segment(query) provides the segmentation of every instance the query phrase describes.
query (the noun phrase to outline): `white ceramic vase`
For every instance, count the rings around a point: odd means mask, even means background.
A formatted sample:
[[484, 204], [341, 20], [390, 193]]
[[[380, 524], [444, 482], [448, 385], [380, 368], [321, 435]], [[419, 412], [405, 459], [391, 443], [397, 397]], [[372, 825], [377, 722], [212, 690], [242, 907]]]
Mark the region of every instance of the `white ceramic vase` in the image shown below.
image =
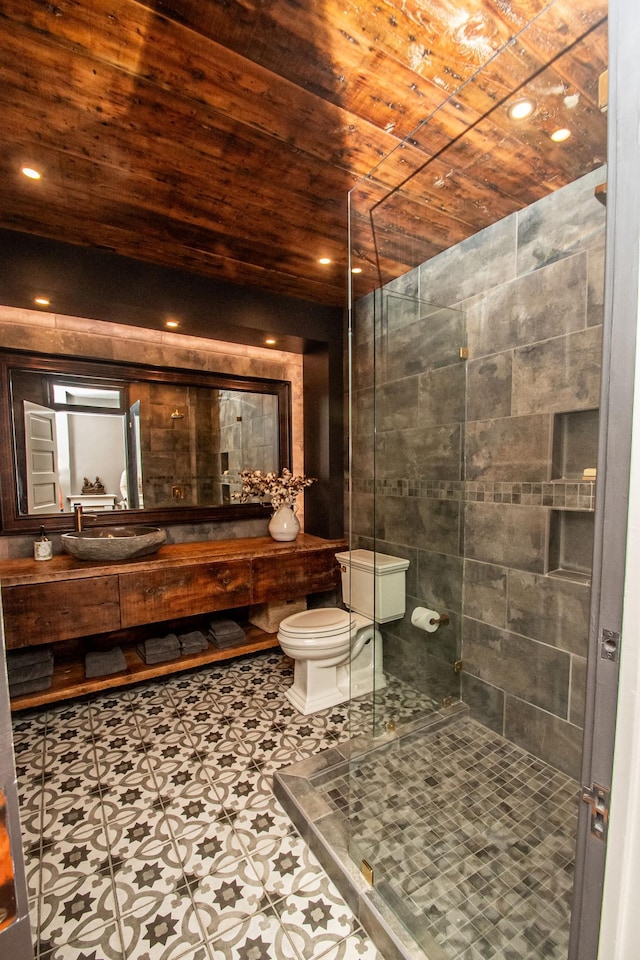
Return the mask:
[[282, 504], [274, 512], [270, 520], [268, 529], [272, 538], [277, 541], [293, 541], [296, 537], [300, 530], [300, 524], [295, 514], [297, 507], [294, 505]]

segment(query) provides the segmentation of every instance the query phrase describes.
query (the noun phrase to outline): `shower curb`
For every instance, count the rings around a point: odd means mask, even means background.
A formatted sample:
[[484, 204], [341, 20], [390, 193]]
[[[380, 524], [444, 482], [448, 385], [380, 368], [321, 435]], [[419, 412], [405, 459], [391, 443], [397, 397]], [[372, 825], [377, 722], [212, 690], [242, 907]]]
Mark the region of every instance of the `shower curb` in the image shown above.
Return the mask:
[[416, 941], [373, 886], [368, 883], [349, 854], [348, 817], [331, 808], [318, 789], [319, 783], [348, 772], [350, 760], [370, 753], [397, 740], [442, 727], [469, 713], [467, 705], [457, 702], [424, 719], [405, 724], [396, 731], [376, 738], [366, 735], [350, 740], [275, 772], [273, 790], [276, 797], [300, 834], [336, 886], [365, 931], [386, 960], [449, 960], [446, 954], [434, 939], [427, 945], [428, 953]]

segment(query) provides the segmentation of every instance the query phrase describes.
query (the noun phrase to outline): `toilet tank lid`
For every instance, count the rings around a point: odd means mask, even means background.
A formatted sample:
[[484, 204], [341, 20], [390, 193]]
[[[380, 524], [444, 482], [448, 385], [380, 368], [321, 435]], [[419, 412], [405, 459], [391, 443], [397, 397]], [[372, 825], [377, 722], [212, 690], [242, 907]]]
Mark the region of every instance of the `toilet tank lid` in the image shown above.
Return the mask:
[[336, 559], [342, 564], [364, 570], [374, 570], [376, 574], [383, 575], [405, 570], [409, 567], [409, 560], [388, 555], [381, 553], [363, 549], [356, 550], [336, 554]]

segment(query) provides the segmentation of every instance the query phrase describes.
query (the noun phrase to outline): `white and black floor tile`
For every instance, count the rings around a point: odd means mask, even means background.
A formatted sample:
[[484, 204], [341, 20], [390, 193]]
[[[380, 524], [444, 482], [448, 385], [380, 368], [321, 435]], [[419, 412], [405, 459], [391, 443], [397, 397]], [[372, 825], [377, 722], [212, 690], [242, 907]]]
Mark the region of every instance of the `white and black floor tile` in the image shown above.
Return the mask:
[[[14, 735], [36, 960], [384, 960], [273, 795], [273, 772], [362, 733], [423, 717], [435, 708], [433, 702], [393, 679], [374, 695], [303, 718], [284, 696], [293, 678], [290, 660], [273, 652], [14, 717]], [[558, 960], [566, 954], [566, 918], [572, 890], [572, 849], [555, 838], [575, 812], [567, 780], [527, 755], [461, 730], [434, 758], [433, 745], [411, 744], [400, 757], [391, 751], [380, 764], [366, 761], [326, 785], [325, 798], [335, 811], [354, 813], [354, 839], [374, 851], [392, 902], [402, 900], [402, 908], [421, 911], [421, 921], [452, 960]], [[535, 821], [541, 791], [554, 796], [553, 836], [540, 832]], [[446, 798], [434, 823], [432, 799], [439, 789]], [[430, 762], [418, 785], [406, 780], [406, 769], [421, 771]], [[530, 825], [521, 836], [513, 833], [523, 821]], [[425, 849], [425, 822], [429, 822], [429, 851]]]

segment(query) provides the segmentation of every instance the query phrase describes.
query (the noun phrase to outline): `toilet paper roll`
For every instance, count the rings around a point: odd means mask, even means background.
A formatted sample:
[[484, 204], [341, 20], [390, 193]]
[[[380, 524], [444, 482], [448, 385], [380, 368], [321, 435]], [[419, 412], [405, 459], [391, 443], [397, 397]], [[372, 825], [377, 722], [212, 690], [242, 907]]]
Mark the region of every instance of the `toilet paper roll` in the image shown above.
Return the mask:
[[440, 618], [439, 613], [434, 610], [422, 607], [416, 607], [413, 611], [411, 617], [411, 623], [417, 628], [429, 633], [433, 633], [438, 629]]

